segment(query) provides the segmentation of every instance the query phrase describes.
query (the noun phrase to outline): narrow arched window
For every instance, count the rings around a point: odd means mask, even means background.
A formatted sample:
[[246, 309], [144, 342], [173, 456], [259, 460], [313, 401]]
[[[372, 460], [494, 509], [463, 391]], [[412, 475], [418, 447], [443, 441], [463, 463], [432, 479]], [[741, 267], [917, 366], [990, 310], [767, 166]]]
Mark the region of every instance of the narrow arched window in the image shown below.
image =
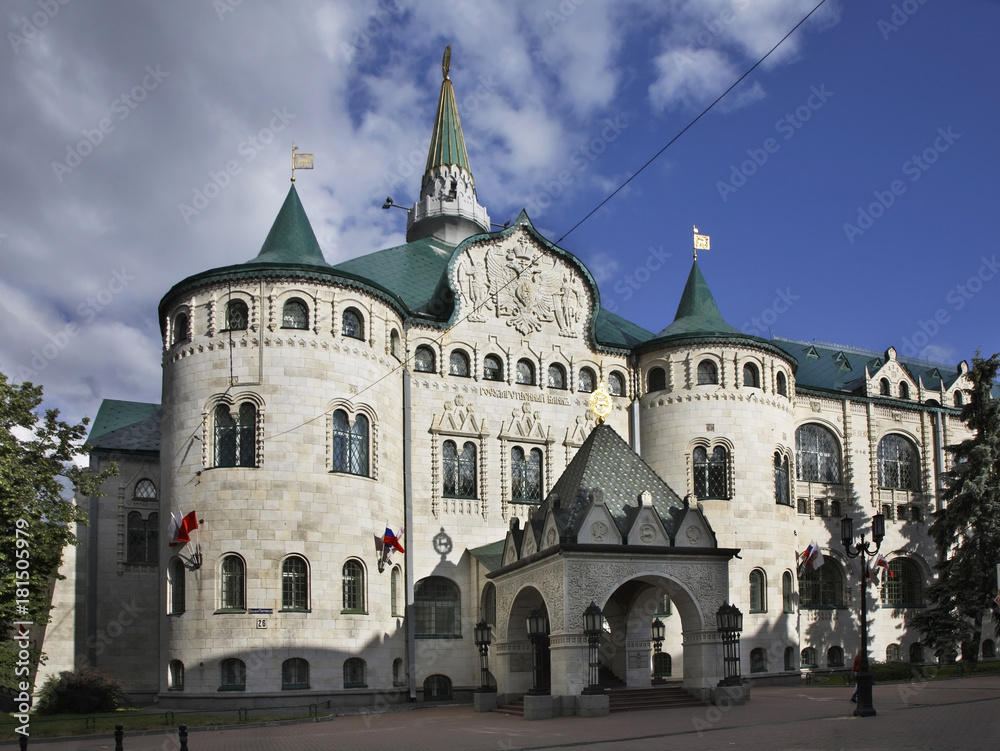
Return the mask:
[[178, 557], [173, 557], [168, 565], [167, 574], [168, 596], [168, 615], [180, 615], [186, 611], [186, 586], [185, 577], [186, 571], [183, 561]]
[[761, 570], [757, 569], [751, 571], [749, 579], [750, 599], [750, 613], [761, 613], [766, 612], [766, 599], [765, 576]]
[[785, 647], [784, 654], [784, 671], [790, 671], [794, 670], [794, 651], [793, 647]]
[[516, 380], [517, 384], [530, 385], [535, 385], [535, 373], [534, 366], [529, 360], [521, 359], [516, 363]]
[[308, 308], [302, 300], [296, 299], [292, 299], [284, 303], [282, 315], [282, 328], [303, 330], [308, 329], [309, 318], [308, 313]]
[[414, 356], [414, 370], [417, 372], [423, 372], [430, 373], [435, 372], [435, 356], [433, 350], [428, 346], [422, 345], [417, 347]]
[[830, 516], [834, 518], [838, 518], [842, 516], [842, 508], [840, 500], [831, 500], [829, 504], [829, 512]]
[[800, 498], [797, 503], [798, 507], [798, 514], [808, 514], [808, 500]]
[[168, 690], [175, 691], [179, 691], [184, 689], [184, 664], [179, 660], [170, 660], [168, 667]]
[[757, 366], [751, 363], [748, 363], [743, 366], [743, 386], [747, 387], [760, 388], [760, 383], [759, 372]]
[[909, 385], [905, 382], [900, 382], [899, 387], [899, 397], [902, 399], [909, 399], [910, 397]]
[[447, 440], [442, 445], [443, 492], [445, 496], [473, 498], [476, 494], [476, 447], [473, 442], [465, 442], [460, 455], [455, 441]]
[[883, 396], [891, 396], [891, 387], [890, 382], [885, 378], [880, 379], [880, 394]]
[[962, 392], [958, 391], [954, 395], [954, 406], [958, 407], [962, 407], [964, 403], [964, 400]]
[[343, 613], [365, 613], [365, 583], [364, 570], [360, 562], [352, 559], [347, 561], [344, 565], [342, 573], [343, 597]]
[[845, 664], [843, 648], [839, 646], [834, 646], [829, 648], [827, 655], [827, 661], [828, 667], [833, 668], [844, 667]]
[[126, 532], [127, 538], [126, 559], [129, 564], [137, 564], [156, 565], [158, 555], [158, 514], [154, 511], [144, 520], [140, 511], [130, 511], [126, 519], [127, 527]]
[[890, 434], [881, 439], [877, 447], [879, 487], [906, 490], [919, 490], [919, 474], [917, 450], [909, 440], [898, 434]]
[[511, 449], [511, 465], [512, 497], [514, 501], [523, 502], [540, 501], [542, 497], [542, 451], [536, 448], [527, 453], [520, 447], [516, 446]]
[[346, 337], [362, 340], [365, 338], [363, 319], [359, 311], [353, 308], [349, 308], [343, 312], [342, 319], [342, 334]]
[[178, 313], [173, 320], [172, 333], [172, 339], [171, 344], [176, 344], [190, 340], [189, 323], [189, 316], [185, 313]]
[[395, 658], [392, 665], [393, 685], [395, 687], [406, 686], [405, 675], [403, 668], [403, 660], [400, 658]]
[[433, 576], [418, 581], [414, 588], [414, 615], [416, 638], [461, 638], [461, 603], [459, 587], [454, 581], [443, 577]]
[[612, 371], [608, 377], [608, 393], [612, 396], [625, 396], [625, 379], [623, 375], [616, 371]]
[[359, 658], [349, 658], [344, 663], [343, 671], [344, 675], [343, 682], [344, 689], [361, 688], [367, 688], [365, 680], [366, 666], [364, 661]]
[[503, 363], [499, 357], [491, 354], [485, 357], [483, 363], [483, 376], [484, 380], [493, 381], [503, 381], [504, 377], [503, 372]]
[[774, 495], [776, 504], [791, 506], [790, 491], [788, 458], [777, 451], [773, 456], [774, 462]]
[[449, 367], [449, 374], [453, 376], [465, 377], [469, 377], [470, 373], [470, 363], [468, 355], [462, 350], [455, 350], [450, 354]]
[[719, 382], [717, 365], [712, 360], [703, 360], [698, 364], [697, 371], [697, 383], [700, 385], [713, 385]]
[[256, 467], [256, 435], [257, 413], [256, 407], [250, 401], [240, 404], [236, 428], [237, 446], [237, 465], [243, 467]]
[[220, 691], [243, 691], [246, 687], [246, 668], [245, 664], [242, 660], [233, 658], [223, 660], [220, 664]]
[[401, 617], [403, 613], [403, 609], [401, 605], [402, 582], [401, 581], [401, 570], [399, 566], [393, 566], [391, 573], [390, 603], [391, 609], [391, 615], [395, 617]]
[[239, 406], [235, 420], [228, 405], [222, 404], [217, 405], [214, 412], [214, 467], [256, 467], [256, 445], [257, 411], [255, 405], [249, 402], [245, 402]]
[[566, 378], [566, 373], [564, 368], [559, 364], [551, 364], [548, 368], [548, 387], [555, 389], [567, 389]]
[[672, 663], [671, 654], [661, 652], [653, 654], [652, 669], [653, 678], [662, 678], [671, 677], [672, 673]]
[[225, 404], [219, 404], [214, 410], [214, 467], [231, 467], [236, 466], [236, 422], [230, 412], [230, 407]]
[[893, 643], [886, 646], [886, 662], [897, 662], [901, 660], [901, 652], [900, 645]]
[[586, 393], [591, 393], [595, 390], [596, 378], [594, 371], [591, 368], [585, 367], [579, 371], [578, 384], [578, 391]]
[[791, 572], [785, 571], [782, 576], [782, 601], [784, 613], [794, 613], [794, 608], [793, 580]]
[[496, 587], [492, 582], [488, 582], [484, 589], [482, 599], [482, 617], [485, 622], [492, 626], [496, 626], [497, 610], [497, 594]]
[[249, 317], [247, 304], [241, 300], [232, 300], [227, 303], [226, 310], [226, 329], [233, 331], [247, 329]]
[[282, 563], [281, 573], [282, 577], [282, 610], [289, 611], [303, 611], [309, 608], [309, 586], [308, 567], [305, 559], [297, 555], [293, 555], [286, 558]]
[[661, 367], [655, 367], [650, 370], [647, 375], [647, 391], [649, 393], [666, 389], [666, 371]]
[[777, 393], [782, 396], [788, 396], [787, 379], [783, 372], [778, 372], [776, 379], [776, 385]]
[[400, 360], [402, 350], [400, 336], [397, 330], [393, 329], [390, 334], [390, 353], [395, 359]]
[[919, 663], [923, 662], [923, 645], [919, 642], [912, 642], [909, 648], [909, 660], [915, 663]]
[[763, 648], [759, 648], [752, 649], [750, 655], [750, 661], [751, 673], [767, 672], [767, 652]]
[[285, 660], [282, 664], [282, 690], [305, 690], [310, 688], [309, 683], [309, 664], [304, 658], [292, 658]]
[[804, 668], [815, 668], [818, 666], [817, 659], [817, 652], [815, 648], [811, 647], [807, 647], [801, 651], [801, 666]]
[[814, 499], [814, 517], [821, 517], [825, 516], [825, 512], [824, 501], [821, 499]]
[[369, 422], [367, 417], [363, 415], [356, 415], [353, 425], [349, 423], [347, 413], [343, 410], [336, 410], [333, 415], [333, 446], [332, 469], [336, 472], [342, 472], [362, 476], [369, 476]]
[[840, 452], [839, 443], [831, 431], [820, 425], [811, 423], [800, 426], [796, 431], [796, 471], [797, 479], [802, 481], [826, 483], [840, 483]]
[[221, 610], [245, 610], [246, 597], [245, 580], [245, 566], [243, 560], [235, 555], [227, 555], [222, 560], [220, 568], [220, 589], [219, 602]]
[[721, 446], [716, 446], [709, 455], [707, 448], [699, 446], [693, 450], [694, 492], [698, 498], [728, 498], [729, 455], [727, 450]]

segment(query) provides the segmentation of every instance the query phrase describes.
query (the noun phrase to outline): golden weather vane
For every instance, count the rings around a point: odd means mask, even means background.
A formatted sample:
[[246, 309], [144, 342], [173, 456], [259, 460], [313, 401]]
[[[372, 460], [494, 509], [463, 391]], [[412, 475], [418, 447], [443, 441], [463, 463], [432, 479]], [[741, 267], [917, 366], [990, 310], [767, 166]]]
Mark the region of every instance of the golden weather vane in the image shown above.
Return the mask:
[[697, 254], [698, 250], [710, 250], [710, 237], [707, 235], [700, 235], [697, 226], [693, 226], [694, 238], [693, 249], [694, 247], [694, 260], [697, 260]]
[[602, 381], [591, 395], [590, 400], [590, 408], [597, 419], [597, 424], [602, 424], [607, 416], [611, 413], [613, 406], [608, 393]]
[[451, 46], [447, 45], [443, 56], [442, 65], [442, 69], [443, 77], [446, 81], [449, 77], [451, 54]]
[[291, 182], [295, 183], [295, 169], [314, 169], [314, 153], [298, 153], [298, 148], [293, 141], [292, 152], [292, 165]]

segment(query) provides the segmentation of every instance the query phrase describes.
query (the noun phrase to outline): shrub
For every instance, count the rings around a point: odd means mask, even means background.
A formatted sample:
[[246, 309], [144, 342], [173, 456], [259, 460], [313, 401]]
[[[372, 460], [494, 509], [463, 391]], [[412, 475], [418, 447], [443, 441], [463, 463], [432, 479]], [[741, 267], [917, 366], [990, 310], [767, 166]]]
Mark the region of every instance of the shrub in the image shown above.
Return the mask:
[[914, 672], [914, 666], [910, 663], [903, 661], [892, 661], [888, 662], [874, 662], [870, 663], [870, 671], [876, 681], [884, 681], [909, 680], [913, 678]]
[[127, 701], [124, 683], [95, 668], [83, 668], [75, 671], [62, 671], [58, 677], [49, 675], [36, 695], [36, 711], [41, 714], [60, 714], [65, 713], [88, 714], [100, 712], [113, 712]]

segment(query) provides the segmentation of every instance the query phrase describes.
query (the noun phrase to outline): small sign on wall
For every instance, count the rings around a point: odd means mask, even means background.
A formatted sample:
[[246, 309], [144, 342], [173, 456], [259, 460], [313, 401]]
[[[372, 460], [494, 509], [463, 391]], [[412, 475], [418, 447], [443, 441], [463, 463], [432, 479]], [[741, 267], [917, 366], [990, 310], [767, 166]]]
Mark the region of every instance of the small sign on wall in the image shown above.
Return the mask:
[[256, 629], [267, 629], [267, 619], [263, 618], [258, 618], [256, 621]]

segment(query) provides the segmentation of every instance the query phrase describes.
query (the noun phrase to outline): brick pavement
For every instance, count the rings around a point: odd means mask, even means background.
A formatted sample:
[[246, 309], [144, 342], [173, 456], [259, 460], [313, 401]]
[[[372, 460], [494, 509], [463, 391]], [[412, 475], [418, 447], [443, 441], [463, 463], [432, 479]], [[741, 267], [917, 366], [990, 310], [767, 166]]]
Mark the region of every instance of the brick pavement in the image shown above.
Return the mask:
[[[365, 751], [369, 749], [381, 751], [554, 751], [566, 749], [626, 751], [666, 748], [677, 751], [692, 749], [739, 749], [743, 751], [805, 749], [812, 751], [885, 751], [889, 749], [955, 751], [1000, 749], [1000, 677], [988, 676], [943, 681], [875, 686], [876, 717], [853, 718], [849, 687], [754, 687], [749, 704], [724, 711], [713, 707], [642, 711], [589, 719], [572, 717], [533, 722], [505, 715], [474, 713], [470, 706], [419, 706], [410, 711], [364, 716], [341, 717], [311, 723], [243, 729], [190, 731], [189, 751]], [[40, 751], [101, 751], [115, 747], [108, 736], [83, 739], [32, 742], [28, 748]], [[125, 737], [125, 751], [172, 751], [178, 747], [176, 732]]]

